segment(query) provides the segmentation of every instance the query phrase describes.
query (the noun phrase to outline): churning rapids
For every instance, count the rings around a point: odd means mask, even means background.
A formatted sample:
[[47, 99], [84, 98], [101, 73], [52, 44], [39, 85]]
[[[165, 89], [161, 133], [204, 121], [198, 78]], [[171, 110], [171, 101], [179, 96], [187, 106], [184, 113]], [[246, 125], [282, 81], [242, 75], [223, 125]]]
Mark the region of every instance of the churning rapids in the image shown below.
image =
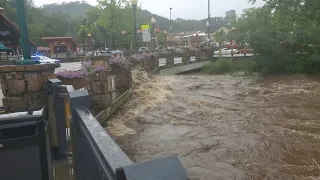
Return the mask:
[[316, 179], [320, 179], [320, 76], [306, 76], [300, 75], [259, 77], [239, 77], [227, 75], [217, 76], [197, 75], [186, 75], [166, 77], [157, 76], [150, 79], [143, 73], [135, 71], [134, 76], [136, 88], [133, 97], [113, 118], [108, 124], [108, 129], [121, 146], [135, 161], [140, 162], [177, 153], [192, 180], [239, 179], [277, 179], [281, 180]]

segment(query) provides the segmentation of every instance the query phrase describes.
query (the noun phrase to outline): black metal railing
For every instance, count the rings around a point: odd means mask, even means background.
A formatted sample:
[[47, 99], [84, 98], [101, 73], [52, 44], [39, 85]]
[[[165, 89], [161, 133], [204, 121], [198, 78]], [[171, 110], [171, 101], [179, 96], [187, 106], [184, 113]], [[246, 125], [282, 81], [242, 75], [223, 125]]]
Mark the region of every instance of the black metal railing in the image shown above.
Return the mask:
[[127, 157], [115, 143], [110, 136], [109, 136], [95, 119], [88, 109], [76, 109], [72, 119], [72, 131], [74, 146], [75, 167], [76, 177], [78, 180], [95, 179], [107, 180], [116, 179], [116, 169], [125, 166], [132, 164], [131, 160]]
[[143, 163], [133, 163], [125, 153], [121, 149], [90, 112], [90, 104], [91, 102], [88, 91], [84, 90], [79, 91], [69, 92], [71, 112], [71, 140], [73, 144], [73, 154], [74, 176], [76, 180], [131, 180], [135, 179], [144, 180], [150, 180], [154, 179], [161, 180], [187, 180], [189, 179], [185, 171], [176, 155]]

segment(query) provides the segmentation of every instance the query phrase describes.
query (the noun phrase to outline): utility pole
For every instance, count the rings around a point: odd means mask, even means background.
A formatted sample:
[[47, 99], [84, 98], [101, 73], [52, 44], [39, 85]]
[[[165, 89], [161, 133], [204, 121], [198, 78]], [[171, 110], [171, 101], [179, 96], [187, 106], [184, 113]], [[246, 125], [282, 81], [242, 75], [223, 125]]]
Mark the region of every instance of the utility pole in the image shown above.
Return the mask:
[[207, 19], [208, 25], [208, 41], [210, 38], [210, 29], [211, 25], [210, 20], [210, 0], [208, 0], [208, 21]]
[[134, 35], [133, 39], [134, 37], [133, 42], [134, 46], [134, 50], [137, 50], [137, 41], [136, 43], [137, 39], [137, 33], [136, 18], [136, 13], [138, 0], [131, 0], [131, 4], [133, 11], [133, 16], [134, 20], [133, 24], [134, 22], [133, 27]]
[[170, 42], [171, 46], [171, 50], [173, 53], [172, 44], [172, 21], [171, 17], [172, 13], [172, 7], [170, 7], [170, 34], [171, 44]]

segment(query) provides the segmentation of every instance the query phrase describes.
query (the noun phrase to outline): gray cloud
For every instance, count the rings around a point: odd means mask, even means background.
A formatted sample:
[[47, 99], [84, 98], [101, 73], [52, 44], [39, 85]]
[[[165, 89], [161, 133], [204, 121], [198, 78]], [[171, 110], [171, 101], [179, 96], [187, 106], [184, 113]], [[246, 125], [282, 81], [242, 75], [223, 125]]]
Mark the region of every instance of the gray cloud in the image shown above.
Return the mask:
[[[207, 17], [207, 0], [139, 0], [139, 5], [144, 9], [151, 11], [152, 13], [160, 15], [169, 18], [169, 7], [173, 7], [172, 14], [173, 19], [179, 18], [188, 19], [203, 19]], [[211, 6], [210, 4], [211, 17], [218, 16], [224, 16], [226, 10], [227, 11], [233, 9], [237, 11], [237, 14], [241, 14], [244, 9], [252, 7], [255, 7], [263, 5], [263, 0], [257, 0], [257, 3], [253, 5], [247, 2], [249, 0], [210, 0]], [[71, 1], [73, 0], [34, 0], [35, 6], [41, 6], [45, 4], [65, 2]], [[97, 5], [96, 0], [87, 0], [87, 2], [93, 5]]]

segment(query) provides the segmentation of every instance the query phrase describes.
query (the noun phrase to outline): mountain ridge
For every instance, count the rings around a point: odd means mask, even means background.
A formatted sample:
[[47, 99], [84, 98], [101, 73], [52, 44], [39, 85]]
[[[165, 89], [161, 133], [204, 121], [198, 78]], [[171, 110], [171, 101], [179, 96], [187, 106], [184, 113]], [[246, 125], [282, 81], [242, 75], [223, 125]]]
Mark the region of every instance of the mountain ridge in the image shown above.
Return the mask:
[[[72, 18], [78, 18], [85, 17], [87, 12], [91, 9], [95, 7], [85, 2], [75, 1], [76, 2], [60, 3], [48, 4], [40, 7], [44, 12], [49, 13], [57, 13], [61, 12], [67, 14]], [[189, 20], [180, 18], [176, 18], [178, 19], [172, 20], [172, 32], [177, 33], [177, 32], [200, 31], [207, 31], [207, 27], [205, 25], [208, 19], [196, 20]], [[151, 17], [155, 17], [157, 21], [156, 26], [157, 28], [169, 31], [170, 21], [169, 19], [156, 14], [151, 13], [150, 11], [142, 9], [137, 11], [137, 24], [143, 24], [150, 23]], [[211, 31], [213, 32], [222, 27], [227, 25], [228, 22], [221, 17], [211, 17]]]

